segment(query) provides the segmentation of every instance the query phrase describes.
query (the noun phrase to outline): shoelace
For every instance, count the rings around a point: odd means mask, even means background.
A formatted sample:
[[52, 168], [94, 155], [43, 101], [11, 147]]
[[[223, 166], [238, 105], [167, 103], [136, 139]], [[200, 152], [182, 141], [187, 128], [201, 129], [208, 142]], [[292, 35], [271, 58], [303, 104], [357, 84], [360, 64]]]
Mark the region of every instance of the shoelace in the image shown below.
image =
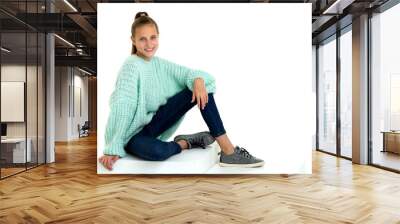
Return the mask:
[[194, 139], [194, 144], [195, 146], [199, 146], [203, 148], [204, 149], [206, 144], [205, 144], [203, 140], [205, 139], [201, 138], [201, 136], [197, 136], [197, 137], [198, 138]]
[[251, 156], [250, 154], [245, 148], [241, 147], [239, 149], [239, 154], [243, 154], [244, 156], [248, 158], [252, 158], [252, 154]]

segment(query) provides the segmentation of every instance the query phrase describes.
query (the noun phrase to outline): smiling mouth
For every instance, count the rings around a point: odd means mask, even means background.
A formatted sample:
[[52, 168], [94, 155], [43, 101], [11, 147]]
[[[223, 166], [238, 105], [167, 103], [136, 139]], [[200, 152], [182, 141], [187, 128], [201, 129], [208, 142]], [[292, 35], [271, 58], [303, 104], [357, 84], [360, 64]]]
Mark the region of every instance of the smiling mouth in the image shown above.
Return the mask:
[[154, 48], [152, 49], [145, 49], [146, 52], [151, 52], [155, 49]]

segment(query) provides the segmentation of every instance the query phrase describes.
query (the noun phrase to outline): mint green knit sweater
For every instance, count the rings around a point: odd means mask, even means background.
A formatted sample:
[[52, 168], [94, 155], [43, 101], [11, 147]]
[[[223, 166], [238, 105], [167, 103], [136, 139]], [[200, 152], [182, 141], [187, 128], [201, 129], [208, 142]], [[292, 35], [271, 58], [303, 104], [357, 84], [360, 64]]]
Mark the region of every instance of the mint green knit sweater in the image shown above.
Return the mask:
[[[110, 112], [107, 123], [105, 137], [105, 142], [104, 155], [117, 155], [123, 158], [126, 154], [124, 147], [133, 135], [138, 133], [144, 126], [150, 122], [160, 106], [166, 104], [167, 99], [178, 93], [186, 87], [193, 91], [193, 83], [195, 78], [200, 77], [204, 79], [206, 87], [208, 93], [215, 92], [215, 80], [212, 76], [205, 72], [200, 70], [194, 70], [168, 61], [159, 57], [153, 56], [151, 60], [147, 61], [136, 55], [130, 55], [124, 62], [119, 71], [115, 87], [109, 102], [110, 108]], [[165, 141], [172, 136], [182, 121], [184, 117], [181, 117], [174, 125], [157, 137], [159, 139]]]

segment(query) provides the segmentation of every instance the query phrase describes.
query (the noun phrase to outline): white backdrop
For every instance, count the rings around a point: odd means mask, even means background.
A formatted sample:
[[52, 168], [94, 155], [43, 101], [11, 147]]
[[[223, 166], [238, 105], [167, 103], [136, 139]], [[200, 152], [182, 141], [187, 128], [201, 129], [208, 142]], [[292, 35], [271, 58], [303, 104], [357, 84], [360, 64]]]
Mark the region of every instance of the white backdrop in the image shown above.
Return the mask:
[[[117, 73], [126, 57], [130, 55], [131, 48], [130, 31], [135, 14], [139, 11], [146, 11], [158, 24], [160, 33], [159, 48], [156, 55], [187, 67], [204, 70], [216, 78], [216, 92], [214, 96], [227, 133], [234, 144], [244, 147], [252, 154], [265, 160], [265, 164], [262, 173], [311, 173], [311, 156], [313, 127], [312, 94], [311, 47], [311, 4], [265, 4], [261, 3], [181, 4], [162, 4], [152, 3], [118, 4], [103, 3], [98, 5], [98, 153], [102, 154], [104, 143], [104, 133], [109, 110], [108, 101], [115, 84]], [[186, 116], [184, 121], [175, 134], [184, 134], [208, 130], [196, 106]]]

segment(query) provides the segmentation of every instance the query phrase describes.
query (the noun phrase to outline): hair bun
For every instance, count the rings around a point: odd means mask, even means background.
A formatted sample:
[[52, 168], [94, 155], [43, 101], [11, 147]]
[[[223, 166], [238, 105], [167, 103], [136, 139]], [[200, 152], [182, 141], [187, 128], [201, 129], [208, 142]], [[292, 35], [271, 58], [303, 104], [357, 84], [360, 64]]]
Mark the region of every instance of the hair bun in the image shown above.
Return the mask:
[[140, 18], [138, 17], [148, 16], [147, 12], [138, 12], [135, 17], [135, 19]]

